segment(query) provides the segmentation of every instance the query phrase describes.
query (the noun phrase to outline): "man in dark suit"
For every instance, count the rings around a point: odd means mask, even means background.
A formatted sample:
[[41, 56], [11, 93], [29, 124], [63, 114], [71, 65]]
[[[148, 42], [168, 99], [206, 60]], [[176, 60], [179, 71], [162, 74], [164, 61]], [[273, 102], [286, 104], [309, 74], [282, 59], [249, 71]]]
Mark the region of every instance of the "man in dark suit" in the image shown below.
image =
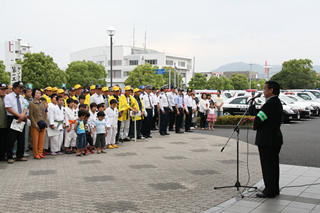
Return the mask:
[[253, 129], [257, 131], [255, 144], [258, 146], [262, 170], [263, 178], [265, 184], [265, 188], [263, 192], [256, 195], [257, 197], [264, 198], [271, 198], [279, 195], [279, 154], [283, 143], [283, 139], [282, 134], [280, 128], [282, 119], [282, 115], [283, 111], [282, 105], [278, 97], [280, 91], [280, 87], [278, 83], [274, 81], [269, 81], [265, 83], [264, 94], [266, 99], [266, 103], [265, 103], [256, 117], [253, 125]]

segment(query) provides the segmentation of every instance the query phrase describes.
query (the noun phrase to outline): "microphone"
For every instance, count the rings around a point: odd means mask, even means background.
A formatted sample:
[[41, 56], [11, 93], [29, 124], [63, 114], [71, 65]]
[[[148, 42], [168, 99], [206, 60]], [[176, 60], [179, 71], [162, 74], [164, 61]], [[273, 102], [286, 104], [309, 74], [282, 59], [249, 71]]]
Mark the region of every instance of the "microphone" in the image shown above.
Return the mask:
[[250, 99], [251, 100], [253, 100], [257, 98], [262, 96], [262, 93], [259, 93], [258, 95]]

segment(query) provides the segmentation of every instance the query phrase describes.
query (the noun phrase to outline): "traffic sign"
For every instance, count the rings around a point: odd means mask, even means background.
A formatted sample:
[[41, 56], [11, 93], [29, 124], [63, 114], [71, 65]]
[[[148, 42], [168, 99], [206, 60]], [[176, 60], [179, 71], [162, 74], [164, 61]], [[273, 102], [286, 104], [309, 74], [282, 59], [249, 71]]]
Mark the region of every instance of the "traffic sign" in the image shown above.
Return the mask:
[[62, 87], [66, 87], [66, 84], [64, 83], [62, 83]]
[[156, 74], [165, 74], [165, 69], [156, 69], [155, 72], [156, 70]]
[[33, 84], [28, 84], [28, 88], [33, 89]]

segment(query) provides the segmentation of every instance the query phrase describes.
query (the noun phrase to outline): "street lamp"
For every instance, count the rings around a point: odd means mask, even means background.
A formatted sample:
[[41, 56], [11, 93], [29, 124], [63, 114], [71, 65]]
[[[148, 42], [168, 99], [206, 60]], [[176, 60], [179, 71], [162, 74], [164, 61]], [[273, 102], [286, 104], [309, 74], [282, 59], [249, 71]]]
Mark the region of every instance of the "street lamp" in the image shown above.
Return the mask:
[[257, 84], [257, 86], [259, 89], [260, 91], [260, 84]]
[[107, 32], [110, 37], [110, 72], [111, 86], [113, 85], [112, 78], [113, 80], [112, 65], [113, 64], [112, 57], [112, 36], [114, 36], [116, 32], [115, 29], [116, 28], [110, 27], [107, 30]]

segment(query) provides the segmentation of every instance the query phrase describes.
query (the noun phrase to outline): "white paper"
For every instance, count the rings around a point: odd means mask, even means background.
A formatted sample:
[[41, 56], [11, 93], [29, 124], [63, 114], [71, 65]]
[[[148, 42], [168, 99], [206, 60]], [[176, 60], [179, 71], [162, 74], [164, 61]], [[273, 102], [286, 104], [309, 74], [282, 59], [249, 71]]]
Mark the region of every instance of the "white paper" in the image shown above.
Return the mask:
[[13, 120], [11, 124], [10, 128], [16, 131], [22, 132], [24, 128], [25, 122], [21, 121], [23, 122], [18, 123], [18, 120], [17, 119], [13, 119]]
[[60, 134], [60, 130], [59, 130], [55, 128], [54, 130], [49, 127], [47, 129], [48, 137], [52, 137]]

